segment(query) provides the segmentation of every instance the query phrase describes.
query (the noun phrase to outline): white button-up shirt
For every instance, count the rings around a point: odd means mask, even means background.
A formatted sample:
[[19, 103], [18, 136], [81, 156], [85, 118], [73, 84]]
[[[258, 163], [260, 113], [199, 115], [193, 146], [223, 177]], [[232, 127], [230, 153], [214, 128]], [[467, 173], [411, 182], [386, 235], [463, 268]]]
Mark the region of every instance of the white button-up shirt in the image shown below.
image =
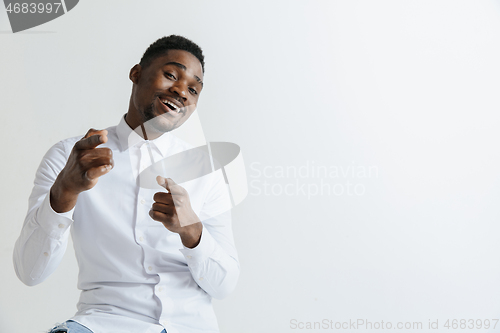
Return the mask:
[[123, 118], [118, 126], [108, 128], [108, 142], [98, 147], [108, 147], [113, 151], [114, 168], [107, 174], [99, 178], [97, 185], [90, 190], [80, 193], [75, 207], [72, 211], [58, 214], [51, 209], [49, 191], [57, 176], [64, 167], [74, 145], [81, 137], [72, 138], [59, 142], [48, 151], [38, 169], [26, 219], [14, 251], [14, 264], [17, 275], [26, 285], [35, 285], [43, 281], [56, 269], [64, 254], [71, 233], [79, 268], [78, 288], [82, 291], [75, 316], [71, 318], [97, 333], [120, 332], [160, 332], [165, 328], [168, 333], [219, 332], [211, 301], [212, 297], [223, 298], [235, 288], [239, 273], [239, 265], [233, 239], [230, 214], [227, 208], [229, 196], [221, 170], [180, 184], [188, 191], [193, 209], [202, 220], [203, 228], [200, 242], [193, 250], [183, 246], [178, 234], [171, 232], [149, 216], [154, 193], [162, 191], [161, 187], [150, 189], [139, 186], [138, 174], [155, 161], [192, 148], [169, 132], [148, 142], [132, 131]]

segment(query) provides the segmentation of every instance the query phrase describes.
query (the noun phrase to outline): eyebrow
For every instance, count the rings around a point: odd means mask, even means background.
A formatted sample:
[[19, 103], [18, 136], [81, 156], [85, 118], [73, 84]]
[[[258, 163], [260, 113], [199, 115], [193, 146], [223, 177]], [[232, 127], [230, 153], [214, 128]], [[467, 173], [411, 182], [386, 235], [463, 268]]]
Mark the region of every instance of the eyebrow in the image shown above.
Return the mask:
[[[179, 68], [185, 71], [187, 70], [186, 66], [180, 63], [176, 62], [168, 62], [164, 64], [164, 66], [169, 65], [174, 65]], [[194, 75], [195, 78], [197, 82], [199, 82], [202, 86], [203, 88], [203, 83], [201, 79], [198, 76]]]

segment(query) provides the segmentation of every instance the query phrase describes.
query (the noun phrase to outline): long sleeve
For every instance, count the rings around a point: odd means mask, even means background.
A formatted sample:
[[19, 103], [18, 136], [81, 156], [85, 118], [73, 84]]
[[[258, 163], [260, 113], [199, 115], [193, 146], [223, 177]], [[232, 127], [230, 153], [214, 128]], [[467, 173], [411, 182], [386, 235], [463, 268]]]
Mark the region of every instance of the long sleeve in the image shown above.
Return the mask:
[[64, 168], [67, 160], [67, 150], [63, 142], [59, 142], [47, 152], [37, 170], [33, 189], [29, 199], [29, 205], [28, 210], [21, 233], [15, 244], [13, 255], [14, 266], [18, 278], [27, 285], [32, 286], [42, 282], [55, 271], [63, 256], [67, 246], [72, 218], [73, 210], [65, 213], [55, 213], [50, 204], [50, 189], [60, 171]]
[[[82, 136], [64, 140], [53, 146], [44, 157], [37, 171], [33, 190], [29, 199], [29, 209], [20, 235], [15, 245], [13, 257], [16, 274], [26, 285], [35, 285], [42, 282], [55, 271], [65, 252], [71, 234], [79, 268], [78, 287], [81, 291], [76, 314], [72, 319], [97, 332], [113, 330], [127, 332], [161, 331], [162, 327], [169, 332], [218, 332], [217, 322], [211, 302], [213, 298], [224, 298], [235, 288], [239, 274], [239, 265], [232, 232], [228, 189], [220, 170], [181, 184], [189, 193], [192, 207], [203, 224], [201, 239], [194, 249], [184, 248], [180, 237], [152, 219], [149, 214], [157, 188], [142, 187], [138, 176], [149, 166], [150, 156], [143, 139], [130, 129], [123, 116], [118, 126], [108, 128], [108, 141], [100, 147], [110, 148], [113, 154], [114, 169], [99, 179], [98, 183], [90, 190], [80, 193], [74, 210], [61, 214], [55, 213], [50, 204], [50, 189], [66, 163], [74, 145]], [[151, 142], [153, 155], [157, 159], [174, 155], [192, 148], [167, 133]]]
[[222, 178], [214, 175], [216, 183], [212, 188], [209, 194], [208, 199], [204, 207], [205, 211], [209, 211], [211, 217], [202, 221], [203, 227], [200, 243], [194, 249], [186, 248], [180, 250], [186, 259], [189, 269], [194, 279], [201, 288], [214, 298], [219, 299], [225, 298], [233, 291], [236, 286], [240, 271], [237, 253], [235, 248], [231, 224], [230, 203], [227, 187]]

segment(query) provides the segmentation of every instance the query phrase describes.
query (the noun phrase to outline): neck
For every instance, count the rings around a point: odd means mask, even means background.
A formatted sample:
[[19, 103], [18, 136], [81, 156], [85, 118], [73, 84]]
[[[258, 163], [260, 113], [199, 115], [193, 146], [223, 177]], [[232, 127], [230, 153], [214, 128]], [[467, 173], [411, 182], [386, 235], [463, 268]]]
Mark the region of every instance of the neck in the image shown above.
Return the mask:
[[[145, 140], [153, 140], [161, 136], [163, 133], [156, 131], [150, 126], [144, 126], [144, 123], [141, 121], [134, 121], [133, 117], [129, 115], [131, 114], [130, 113], [131, 112], [127, 113], [125, 117], [125, 121], [129, 127]], [[133, 126], [137, 124], [139, 125], [135, 126]]]

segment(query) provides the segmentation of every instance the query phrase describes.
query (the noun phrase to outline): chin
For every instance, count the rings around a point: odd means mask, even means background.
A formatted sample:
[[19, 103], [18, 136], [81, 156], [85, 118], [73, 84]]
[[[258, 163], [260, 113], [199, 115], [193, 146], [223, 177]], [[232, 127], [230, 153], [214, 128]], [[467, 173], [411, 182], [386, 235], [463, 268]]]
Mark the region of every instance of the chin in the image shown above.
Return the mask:
[[162, 113], [158, 114], [158, 112], [153, 104], [142, 112], [143, 123], [147, 132], [161, 134], [172, 131], [180, 126], [188, 119], [191, 114], [195, 109], [195, 107], [189, 108], [183, 112], [174, 116], [174, 115], [167, 113]]
[[149, 130], [163, 133], [168, 132], [176, 128], [175, 123], [163, 116], [158, 116], [151, 119], [144, 123], [145, 127]]

